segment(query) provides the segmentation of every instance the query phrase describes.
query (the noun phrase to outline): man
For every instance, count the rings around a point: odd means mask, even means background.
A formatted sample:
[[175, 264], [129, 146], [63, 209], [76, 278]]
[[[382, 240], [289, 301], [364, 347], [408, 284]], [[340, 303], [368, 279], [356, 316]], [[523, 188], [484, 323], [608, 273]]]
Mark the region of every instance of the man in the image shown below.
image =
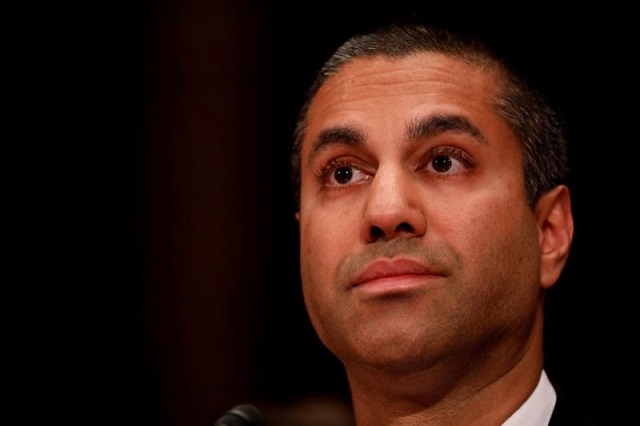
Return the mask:
[[505, 425], [590, 424], [549, 380], [543, 368], [543, 319], [545, 292], [556, 283], [567, 261], [574, 231], [567, 177], [567, 146], [560, 119], [548, 103], [485, 47], [439, 29], [416, 26], [392, 26], [374, 33], [355, 37], [343, 44], [318, 73], [297, 123], [292, 160], [297, 193], [302, 285], [306, 308], [320, 340], [343, 362], [351, 391], [355, 420], [358, 425], [424, 424], [437, 425]]

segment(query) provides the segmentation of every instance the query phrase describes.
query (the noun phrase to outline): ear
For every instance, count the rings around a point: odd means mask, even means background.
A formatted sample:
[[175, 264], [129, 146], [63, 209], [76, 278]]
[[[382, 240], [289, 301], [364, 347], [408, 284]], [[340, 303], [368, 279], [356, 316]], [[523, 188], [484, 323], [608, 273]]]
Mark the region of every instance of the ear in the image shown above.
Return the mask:
[[541, 196], [535, 206], [535, 213], [539, 234], [539, 240], [541, 252], [541, 263], [540, 272], [541, 284], [543, 288], [548, 288], [555, 284], [567, 261], [573, 237], [574, 227], [569, 189], [565, 185], [561, 185]]
[[300, 213], [298, 210], [295, 214], [295, 218], [299, 223], [300, 219]]

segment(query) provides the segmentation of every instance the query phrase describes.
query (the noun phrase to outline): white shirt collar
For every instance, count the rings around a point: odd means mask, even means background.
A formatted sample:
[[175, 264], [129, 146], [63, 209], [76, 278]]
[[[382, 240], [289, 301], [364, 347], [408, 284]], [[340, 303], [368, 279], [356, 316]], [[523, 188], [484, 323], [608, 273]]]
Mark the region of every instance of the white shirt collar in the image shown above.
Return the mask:
[[556, 402], [556, 393], [544, 370], [543, 370], [537, 386], [529, 397], [501, 426], [535, 426], [548, 425]]

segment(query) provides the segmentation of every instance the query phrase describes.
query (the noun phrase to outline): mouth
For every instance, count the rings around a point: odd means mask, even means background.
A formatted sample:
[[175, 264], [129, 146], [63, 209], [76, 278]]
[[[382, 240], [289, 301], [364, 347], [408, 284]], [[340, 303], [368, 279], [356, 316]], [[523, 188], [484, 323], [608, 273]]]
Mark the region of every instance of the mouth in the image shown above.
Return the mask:
[[381, 295], [386, 294], [399, 293], [411, 291], [431, 284], [437, 279], [444, 277], [443, 273], [413, 259], [401, 258], [403, 259], [383, 259], [377, 260], [370, 264], [361, 271], [352, 282], [350, 288], [355, 291]]

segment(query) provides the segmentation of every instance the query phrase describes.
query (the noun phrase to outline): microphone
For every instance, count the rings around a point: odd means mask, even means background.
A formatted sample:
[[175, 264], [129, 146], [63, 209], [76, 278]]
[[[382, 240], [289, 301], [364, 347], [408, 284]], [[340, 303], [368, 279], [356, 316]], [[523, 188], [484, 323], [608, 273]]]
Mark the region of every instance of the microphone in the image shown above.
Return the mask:
[[248, 404], [239, 404], [228, 411], [214, 423], [214, 426], [264, 426], [264, 422], [262, 414], [255, 406]]

